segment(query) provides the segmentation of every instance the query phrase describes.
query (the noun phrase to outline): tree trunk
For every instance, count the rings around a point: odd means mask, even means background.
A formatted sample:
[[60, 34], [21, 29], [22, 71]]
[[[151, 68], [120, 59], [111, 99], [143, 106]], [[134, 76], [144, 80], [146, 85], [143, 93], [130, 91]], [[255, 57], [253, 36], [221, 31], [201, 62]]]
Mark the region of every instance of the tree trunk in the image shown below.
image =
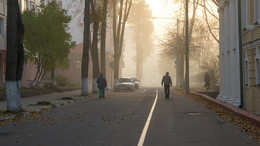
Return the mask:
[[181, 88], [185, 88], [184, 71], [184, 61], [185, 57], [184, 59], [185, 54], [184, 56], [184, 51], [180, 51], [180, 59], [179, 74], [179, 78], [180, 86]]
[[118, 81], [117, 80], [119, 77], [119, 69], [120, 61], [120, 57], [116, 57], [115, 55], [114, 60], [114, 81]]
[[21, 98], [20, 93], [20, 82], [22, 77], [24, 60], [24, 51], [22, 42], [23, 42], [24, 27], [22, 23], [21, 14], [19, 9], [18, 0], [8, 0], [7, 3], [8, 7], [7, 16], [7, 48], [6, 69], [6, 92], [7, 106], [7, 110], [13, 112], [18, 112], [22, 110]]
[[88, 95], [88, 70], [89, 58], [89, 54], [90, 36], [90, 12], [89, 14], [90, 6], [90, 0], [85, 0], [85, 4], [84, 19], [84, 26], [83, 43], [83, 50], [81, 74], [81, 95]]
[[107, 12], [108, 0], [104, 0], [103, 7], [103, 14], [102, 23], [101, 38], [101, 72], [102, 72], [104, 77], [106, 78], [106, 53], [105, 49], [106, 43], [106, 24]]
[[142, 62], [141, 51], [141, 47], [139, 39], [140, 39], [139, 37], [138, 30], [136, 33], [136, 77], [141, 80], [142, 74]]
[[52, 69], [51, 80], [51, 88], [55, 87], [54, 86], [54, 79], [55, 71], [56, 70]]
[[98, 91], [97, 84], [96, 82], [98, 77], [100, 73], [99, 66], [99, 55], [97, 45], [98, 47], [98, 29], [99, 25], [98, 22], [95, 22], [94, 25], [93, 36], [92, 51], [93, 68], [93, 74], [92, 87], [92, 91], [93, 93], [97, 93]]
[[[97, 79], [100, 74], [99, 61], [98, 44], [98, 35], [99, 23], [97, 19], [94, 19], [93, 28], [93, 32], [92, 47], [92, 51], [91, 56], [92, 54], [93, 68], [93, 72], [92, 89], [92, 93], [98, 93], [97, 83]], [[95, 17], [97, 15], [96, 8], [95, 4], [94, 4], [93, 0], [91, 2], [92, 13]]]
[[[124, 4], [124, 0], [120, 0], [119, 9], [119, 15], [117, 15], [116, 8], [117, 10], [116, 4], [117, 6], [116, 1], [113, 1], [113, 30], [114, 48], [114, 53], [115, 51], [114, 58], [115, 63], [114, 72], [114, 78], [115, 80], [119, 78], [119, 67], [121, 55], [122, 54], [123, 42], [124, 35], [126, 22], [127, 18], [128, 18], [132, 3], [132, 0], [126, 0]], [[117, 16], [119, 20], [117, 22]], [[124, 7], [124, 12], [123, 10]], [[125, 7], [124, 5], [125, 3]]]

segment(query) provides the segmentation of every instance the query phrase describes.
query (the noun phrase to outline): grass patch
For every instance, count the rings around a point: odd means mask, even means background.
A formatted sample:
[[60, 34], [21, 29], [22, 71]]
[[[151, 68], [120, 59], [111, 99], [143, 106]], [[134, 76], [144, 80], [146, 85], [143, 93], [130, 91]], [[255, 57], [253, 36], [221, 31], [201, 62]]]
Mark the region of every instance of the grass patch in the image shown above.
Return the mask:
[[73, 100], [73, 98], [71, 97], [63, 97], [61, 98], [57, 99], [59, 100]]
[[57, 88], [62, 89], [78, 89], [82, 88], [78, 85], [66, 85], [64, 86], [57, 86]]
[[27, 106], [52, 106], [50, 107], [56, 106], [56, 105], [50, 102], [46, 101], [40, 101], [35, 104], [30, 104]]

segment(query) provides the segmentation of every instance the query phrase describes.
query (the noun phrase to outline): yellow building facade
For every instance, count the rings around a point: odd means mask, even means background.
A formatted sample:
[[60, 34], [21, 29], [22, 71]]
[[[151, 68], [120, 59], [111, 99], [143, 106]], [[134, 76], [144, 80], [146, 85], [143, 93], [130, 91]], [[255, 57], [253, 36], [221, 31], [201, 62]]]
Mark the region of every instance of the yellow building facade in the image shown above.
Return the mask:
[[242, 25], [243, 33], [242, 31], [243, 47], [243, 71], [244, 97], [243, 95], [244, 101], [244, 108], [249, 111], [258, 114], [260, 114], [260, 60], [260, 6], [260, 0], [251, 0], [247, 1], [243, 0], [241, 6], [242, 4], [242, 10], [241, 14], [242, 18]]

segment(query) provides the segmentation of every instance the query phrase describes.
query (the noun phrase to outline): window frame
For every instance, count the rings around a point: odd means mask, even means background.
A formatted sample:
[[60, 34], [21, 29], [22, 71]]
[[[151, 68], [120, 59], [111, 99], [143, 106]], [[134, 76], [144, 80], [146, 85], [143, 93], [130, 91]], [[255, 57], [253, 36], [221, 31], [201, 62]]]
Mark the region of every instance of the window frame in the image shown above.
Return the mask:
[[260, 46], [258, 46], [257, 48], [256, 46], [256, 50], [255, 63], [255, 72], [256, 82], [256, 86], [260, 86], [260, 51], [259, 53]]
[[244, 85], [245, 87], [249, 87], [249, 67], [248, 58], [245, 58], [244, 63], [245, 67], [244, 68]]

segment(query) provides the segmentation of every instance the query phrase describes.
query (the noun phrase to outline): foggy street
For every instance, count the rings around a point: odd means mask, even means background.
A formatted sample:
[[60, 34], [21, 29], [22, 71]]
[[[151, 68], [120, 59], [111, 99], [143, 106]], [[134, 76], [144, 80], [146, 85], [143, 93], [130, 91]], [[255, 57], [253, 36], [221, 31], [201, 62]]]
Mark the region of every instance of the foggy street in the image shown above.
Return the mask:
[[260, 11], [260, 0], [248, 1], [234, 0], [106, 0], [0, 0], [0, 146], [137, 146], [226, 146], [259, 145], [260, 141]]
[[[74, 146], [87, 145], [92, 146], [96, 145], [121, 146], [125, 145], [133, 146], [142, 143], [147, 146], [156, 146], [160, 145], [165, 146], [183, 146], [194, 145], [203, 146], [214, 145], [218, 146], [245, 145], [257, 145], [256, 141], [252, 141], [247, 133], [241, 132], [239, 128], [234, 125], [224, 121], [212, 112], [208, 110], [201, 104], [188, 97], [182, 96], [171, 93], [170, 99], [165, 99], [162, 88], [142, 88], [133, 92], [114, 92], [108, 91], [105, 99], [92, 98], [58, 108], [16, 121], [7, 124], [0, 128], [0, 141], [1, 145], [24, 145], [28, 146], [43, 145], [76, 145]], [[147, 134], [143, 129], [148, 122]], [[152, 114], [150, 122], [147, 119], [150, 113]], [[155, 105], [153, 111], [151, 112], [153, 104]], [[142, 134], [144, 137], [140, 138]]]

